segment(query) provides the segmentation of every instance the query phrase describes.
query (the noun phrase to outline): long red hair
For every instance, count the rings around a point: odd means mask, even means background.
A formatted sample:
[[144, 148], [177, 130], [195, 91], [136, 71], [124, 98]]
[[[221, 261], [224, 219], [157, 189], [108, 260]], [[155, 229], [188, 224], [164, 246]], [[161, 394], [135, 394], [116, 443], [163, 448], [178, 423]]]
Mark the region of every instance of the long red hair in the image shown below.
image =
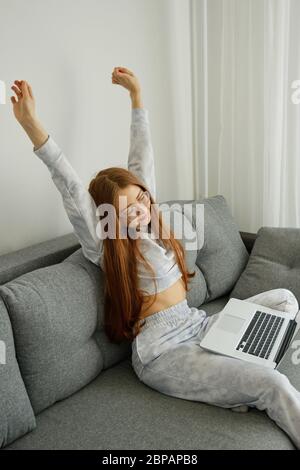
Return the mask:
[[[138, 259], [154, 274], [153, 270], [142, 254], [139, 247], [139, 238], [135, 239], [129, 236], [123, 238], [119, 237], [119, 223], [118, 210], [115, 210], [116, 238], [103, 238], [105, 280], [104, 293], [104, 330], [110, 341], [118, 344], [125, 339], [133, 340], [140, 331], [141, 324], [139, 324], [141, 309], [146, 300], [146, 294], [138, 286], [137, 263]], [[118, 195], [119, 189], [123, 189], [129, 185], [137, 185], [143, 190], [149, 191], [142, 181], [127, 169], [119, 167], [112, 167], [99, 171], [91, 181], [88, 189], [97, 207], [101, 204], [110, 204], [118, 209]], [[158, 230], [156, 235], [162, 242], [165, 247], [173, 249], [175, 253], [178, 265], [181, 271], [186, 290], [188, 290], [188, 282], [190, 278], [195, 276], [195, 272], [191, 273], [187, 271], [183, 247], [179, 240], [174, 238], [174, 234], [170, 227], [166, 227], [162, 220], [161, 212], [157, 210], [155, 202], [150, 193], [151, 209], [151, 227], [154, 224]], [[155, 294], [151, 305], [155, 302], [157, 293]], [[167, 233], [169, 238], [162, 238]]]

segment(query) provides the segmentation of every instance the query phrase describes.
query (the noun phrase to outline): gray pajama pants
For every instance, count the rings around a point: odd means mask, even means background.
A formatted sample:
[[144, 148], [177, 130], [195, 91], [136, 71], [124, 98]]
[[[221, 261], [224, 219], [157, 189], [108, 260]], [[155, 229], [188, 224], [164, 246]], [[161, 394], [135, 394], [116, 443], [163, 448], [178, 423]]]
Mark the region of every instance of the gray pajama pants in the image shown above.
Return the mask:
[[[220, 312], [208, 317], [205, 311], [194, 307], [189, 307], [186, 300], [146, 318], [146, 323], [132, 343], [132, 366], [139, 379], [148, 386], [164, 394], [184, 399], [203, 402], [226, 408], [234, 408], [238, 411], [248, 410], [248, 406], [267, 411], [268, 415], [291, 439], [296, 447], [300, 450], [300, 392], [292, 386], [288, 378], [277, 370], [204, 350], [198, 345], [220, 314]], [[261, 293], [246, 300], [279, 310], [297, 312], [299, 308], [297, 300], [291, 291], [284, 289], [274, 289]]]

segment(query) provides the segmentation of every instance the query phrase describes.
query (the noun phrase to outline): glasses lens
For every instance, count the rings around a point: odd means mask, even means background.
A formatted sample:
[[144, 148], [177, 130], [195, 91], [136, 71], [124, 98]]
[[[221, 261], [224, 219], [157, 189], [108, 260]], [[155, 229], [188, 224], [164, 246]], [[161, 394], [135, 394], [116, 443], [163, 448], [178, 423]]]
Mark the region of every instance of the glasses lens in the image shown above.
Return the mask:
[[122, 215], [126, 215], [127, 213], [127, 217], [134, 217], [138, 215], [138, 210], [139, 212], [141, 208], [140, 202], [141, 202], [145, 203], [149, 201], [150, 199], [150, 194], [148, 191], [144, 191], [140, 199], [140, 200], [141, 201], [136, 204], [133, 204], [129, 207], [123, 211], [122, 210]]

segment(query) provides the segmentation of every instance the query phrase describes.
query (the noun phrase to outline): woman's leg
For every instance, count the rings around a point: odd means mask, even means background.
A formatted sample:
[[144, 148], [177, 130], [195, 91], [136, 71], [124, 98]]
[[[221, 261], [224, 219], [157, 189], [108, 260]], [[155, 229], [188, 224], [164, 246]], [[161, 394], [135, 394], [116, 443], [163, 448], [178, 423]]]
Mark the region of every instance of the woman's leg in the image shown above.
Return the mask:
[[277, 288], [279, 289], [274, 289], [263, 292], [243, 300], [263, 305], [264, 306], [283, 311], [292, 313], [296, 313], [299, 311], [299, 307], [298, 302], [294, 294], [290, 290], [283, 288]]
[[274, 369], [207, 351], [202, 348], [195, 342], [187, 341], [179, 344], [165, 352], [144, 367], [140, 376], [141, 381], [152, 388], [164, 394], [183, 399], [202, 402], [226, 408], [232, 408], [238, 406], [247, 405], [265, 411], [268, 415], [291, 439], [296, 447], [300, 449], [300, 392], [295, 389], [285, 375]]
[[[298, 302], [294, 294], [290, 290], [283, 288], [278, 288], [276, 289], [268, 290], [245, 299], [244, 300], [262, 305], [273, 309], [292, 313], [296, 313], [299, 311], [299, 307]], [[249, 408], [246, 404], [241, 406], [233, 407], [231, 411], [242, 412], [247, 412]], [[207, 332], [209, 328], [205, 331]]]
[[[288, 378], [277, 370], [238, 359], [225, 356], [205, 350], [199, 346], [199, 341], [193, 339], [174, 345], [144, 366], [140, 376], [140, 381], [164, 394], [189, 400], [198, 401], [226, 408], [240, 407], [246, 405], [265, 411], [268, 415], [291, 439], [296, 447], [300, 449], [300, 392], [293, 387]], [[280, 311], [284, 302], [287, 308], [291, 308], [290, 295], [282, 289], [279, 298], [277, 292], [264, 297], [269, 306], [275, 307], [280, 305]], [[261, 302], [266, 292], [252, 297]], [[293, 309], [298, 307], [293, 300]], [[205, 334], [209, 329], [205, 328]], [[150, 343], [149, 348], [154, 347]], [[199, 338], [204, 336], [200, 333]], [[269, 304], [272, 298], [273, 303]], [[219, 316], [216, 313], [213, 317]]]

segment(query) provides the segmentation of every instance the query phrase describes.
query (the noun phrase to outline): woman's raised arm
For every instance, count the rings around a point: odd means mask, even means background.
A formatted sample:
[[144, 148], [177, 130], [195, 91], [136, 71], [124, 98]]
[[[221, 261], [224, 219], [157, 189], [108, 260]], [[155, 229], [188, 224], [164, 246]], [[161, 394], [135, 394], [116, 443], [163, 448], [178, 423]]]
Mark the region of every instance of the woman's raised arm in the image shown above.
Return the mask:
[[151, 137], [149, 118], [149, 113], [147, 109], [143, 107], [141, 96], [141, 90], [139, 82], [137, 78], [132, 71], [124, 67], [116, 67], [112, 74], [112, 83], [120, 85], [127, 89], [130, 93], [132, 107], [131, 112], [130, 145], [128, 159], [128, 169], [142, 180], [152, 195], [155, 201], [156, 197], [156, 183], [155, 176], [154, 155]]
[[94, 201], [90, 194], [81, 181], [62, 151], [51, 136], [45, 131], [36, 116], [34, 99], [30, 85], [24, 81], [17, 83], [12, 88], [16, 93], [18, 100], [17, 102], [14, 96], [10, 98], [14, 106], [14, 112], [15, 116], [26, 132], [34, 145], [33, 151], [45, 164], [48, 168], [54, 182], [62, 197], [64, 207], [78, 239], [82, 247], [83, 253], [89, 260], [103, 268], [103, 241], [101, 235], [99, 236], [100, 225], [99, 218], [96, 213], [96, 206]]
[[132, 108], [131, 112], [130, 145], [128, 159], [128, 169], [138, 176], [145, 184], [155, 200], [156, 198], [156, 185], [155, 176], [154, 155], [151, 137], [148, 110], [144, 108]]

